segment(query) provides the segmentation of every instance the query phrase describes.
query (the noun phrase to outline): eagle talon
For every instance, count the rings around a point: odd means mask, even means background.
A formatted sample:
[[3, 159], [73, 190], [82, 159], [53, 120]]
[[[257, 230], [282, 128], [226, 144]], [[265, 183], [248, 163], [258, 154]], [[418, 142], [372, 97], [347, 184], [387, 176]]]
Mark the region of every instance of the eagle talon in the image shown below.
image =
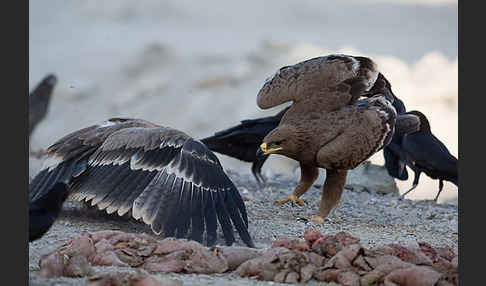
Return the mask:
[[290, 201], [291, 202], [293, 207], [297, 204], [300, 206], [304, 206], [305, 205], [304, 201], [301, 200], [296, 196], [292, 194], [293, 195], [291, 195], [285, 199], [281, 200], [276, 200], [276, 202], [277, 204], [282, 205]]
[[323, 218], [320, 216], [316, 216], [314, 217], [310, 219], [309, 218], [309, 222], [313, 222], [322, 223], [324, 222], [324, 218]]

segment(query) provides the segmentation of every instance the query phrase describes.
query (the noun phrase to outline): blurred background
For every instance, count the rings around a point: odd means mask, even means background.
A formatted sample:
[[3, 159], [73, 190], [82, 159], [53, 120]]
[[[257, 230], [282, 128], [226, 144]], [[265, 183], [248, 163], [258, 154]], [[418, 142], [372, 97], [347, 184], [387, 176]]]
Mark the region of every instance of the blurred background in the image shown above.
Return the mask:
[[[281, 67], [314, 57], [335, 53], [369, 56], [377, 62], [380, 70], [391, 82], [395, 95], [403, 100], [408, 110], [419, 109], [428, 117], [434, 134], [458, 157], [458, 33], [457, 0], [400, 0], [330, 1], [316, 0], [218, 1], [158, 0], [132, 1], [128, 0], [82, 1], [51, 0], [47, 1], [29, 1], [29, 91], [48, 73], [56, 74], [59, 80], [53, 95], [48, 115], [32, 134], [30, 145], [32, 149], [46, 148], [55, 141], [68, 133], [113, 117], [136, 117], [181, 130], [196, 138], [202, 138], [236, 124], [241, 120], [276, 114], [282, 107], [261, 111], [256, 105], [256, 95], [265, 79]], [[273, 155], [263, 167], [263, 175], [280, 174], [295, 176], [296, 161]], [[422, 174], [419, 186], [406, 197], [413, 199], [433, 199], [438, 190], [438, 183]], [[225, 168], [250, 174], [250, 164], [217, 154]], [[457, 202], [457, 187], [446, 181], [439, 202]], [[396, 181], [401, 193], [412, 187], [413, 175], [409, 168], [409, 181]], [[30, 176], [35, 175], [42, 163], [31, 158], [29, 166]], [[370, 158], [375, 164], [384, 164], [382, 151]]]

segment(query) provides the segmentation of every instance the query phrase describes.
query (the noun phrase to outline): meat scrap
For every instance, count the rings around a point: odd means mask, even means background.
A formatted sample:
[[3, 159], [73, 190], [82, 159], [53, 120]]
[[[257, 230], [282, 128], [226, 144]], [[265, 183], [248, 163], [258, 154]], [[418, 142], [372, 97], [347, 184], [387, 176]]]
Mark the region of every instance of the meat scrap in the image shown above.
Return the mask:
[[[248, 277], [260, 280], [287, 283], [300, 283], [312, 280], [330, 282], [351, 286], [383, 285], [388, 286], [403, 285], [407, 286], [428, 285], [458, 285], [458, 258], [450, 246], [434, 247], [425, 242], [418, 242], [418, 246], [404, 246], [394, 243], [367, 249], [362, 246], [359, 239], [346, 232], [341, 232], [334, 234], [323, 234], [311, 227], [303, 233], [303, 238], [280, 237], [273, 242], [271, 247], [266, 249], [258, 249], [243, 247], [215, 246], [208, 248], [196, 242], [185, 239], [168, 238], [157, 240], [145, 234], [126, 233], [118, 231], [105, 231], [82, 235], [41, 256], [40, 262], [40, 274], [45, 277], [54, 277], [58, 276], [77, 277], [88, 276], [88, 285], [181, 285], [176, 282], [159, 281], [149, 273], [189, 273], [212, 274], [232, 272], [242, 277]], [[98, 274], [91, 266], [116, 266], [127, 270], [121, 275]], [[132, 273], [133, 269], [137, 270], [136, 275]]]
[[88, 286], [123, 286], [127, 285], [140, 286], [183, 286], [182, 282], [175, 280], [164, 280], [162, 281], [149, 274], [145, 271], [137, 269], [136, 273], [130, 273], [126, 272], [120, 273], [112, 273], [108, 274], [104, 273], [91, 276], [87, 281], [85, 285]]
[[236, 269], [242, 263], [259, 255], [261, 250], [243, 247], [216, 247], [208, 248], [196, 242], [183, 239], [167, 238], [159, 241], [145, 234], [126, 233], [119, 231], [102, 231], [90, 234], [84, 234], [68, 242], [49, 253], [42, 255], [40, 262], [40, 274], [45, 277], [54, 277], [58, 276], [77, 277], [88, 276], [94, 273], [92, 266], [112, 266], [142, 269], [152, 272], [172, 272], [213, 274], [221, 273]]
[[260, 280], [282, 282], [290, 283], [305, 282], [310, 280], [317, 266], [313, 265], [308, 257], [299, 251], [282, 247], [275, 247], [271, 248], [260, 256], [247, 261], [242, 264], [236, 269], [236, 273], [242, 277], [255, 277]]

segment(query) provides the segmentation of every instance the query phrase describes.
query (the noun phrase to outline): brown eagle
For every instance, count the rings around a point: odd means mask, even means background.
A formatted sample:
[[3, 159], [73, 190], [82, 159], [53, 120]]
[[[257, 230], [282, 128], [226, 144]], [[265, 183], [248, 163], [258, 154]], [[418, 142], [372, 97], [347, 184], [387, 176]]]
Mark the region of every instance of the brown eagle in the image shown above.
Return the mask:
[[[319, 175], [319, 168], [326, 168], [326, 176], [318, 214], [310, 221], [322, 222], [332, 209], [339, 203], [344, 187], [348, 170], [353, 169], [389, 143], [394, 132], [397, 115], [392, 103], [393, 97], [382, 80], [377, 81], [379, 73], [376, 65], [370, 58], [345, 55], [330, 55], [315, 58], [282, 68], [272, 77], [267, 80], [259, 92], [257, 98], [257, 103], [260, 108], [267, 109], [292, 100], [292, 105], [284, 114], [278, 126], [265, 136], [259, 151], [265, 155], [280, 154], [299, 161], [301, 170], [301, 180], [292, 194], [287, 198], [276, 202], [283, 204], [290, 201], [294, 205], [304, 205], [303, 201], [299, 199], [312, 185]], [[359, 100], [362, 95], [369, 98]]]

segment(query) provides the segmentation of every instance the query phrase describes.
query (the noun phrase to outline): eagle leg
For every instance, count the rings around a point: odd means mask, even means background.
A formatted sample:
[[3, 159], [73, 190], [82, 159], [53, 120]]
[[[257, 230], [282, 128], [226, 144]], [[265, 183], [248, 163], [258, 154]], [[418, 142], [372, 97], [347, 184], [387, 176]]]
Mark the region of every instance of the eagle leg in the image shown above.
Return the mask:
[[348, 170], [338, 170], [326, 169], [326, 179], [323, 187], [322, 198], [320, 202], [319, 210], [317, 216], [310, 219], [310, 221], [317, 222], [324, 222], [324, 220], [333, 209], [339, 204], [344, 188], [346, 181], [347, 174]]
[[282, 205], [288, 202], [292, 202], [292, 206], [298, 205], [302, 206], [306, 203], [299, 199], [313, 184], [317, 178], [319, 174], [319, 170], [317, 167], [300, 164], [301, 172], [301, 177], [300, 181], [298, 185], [292, 194], [288, 197], [282, 200], [276, 200], [277, 204]]

